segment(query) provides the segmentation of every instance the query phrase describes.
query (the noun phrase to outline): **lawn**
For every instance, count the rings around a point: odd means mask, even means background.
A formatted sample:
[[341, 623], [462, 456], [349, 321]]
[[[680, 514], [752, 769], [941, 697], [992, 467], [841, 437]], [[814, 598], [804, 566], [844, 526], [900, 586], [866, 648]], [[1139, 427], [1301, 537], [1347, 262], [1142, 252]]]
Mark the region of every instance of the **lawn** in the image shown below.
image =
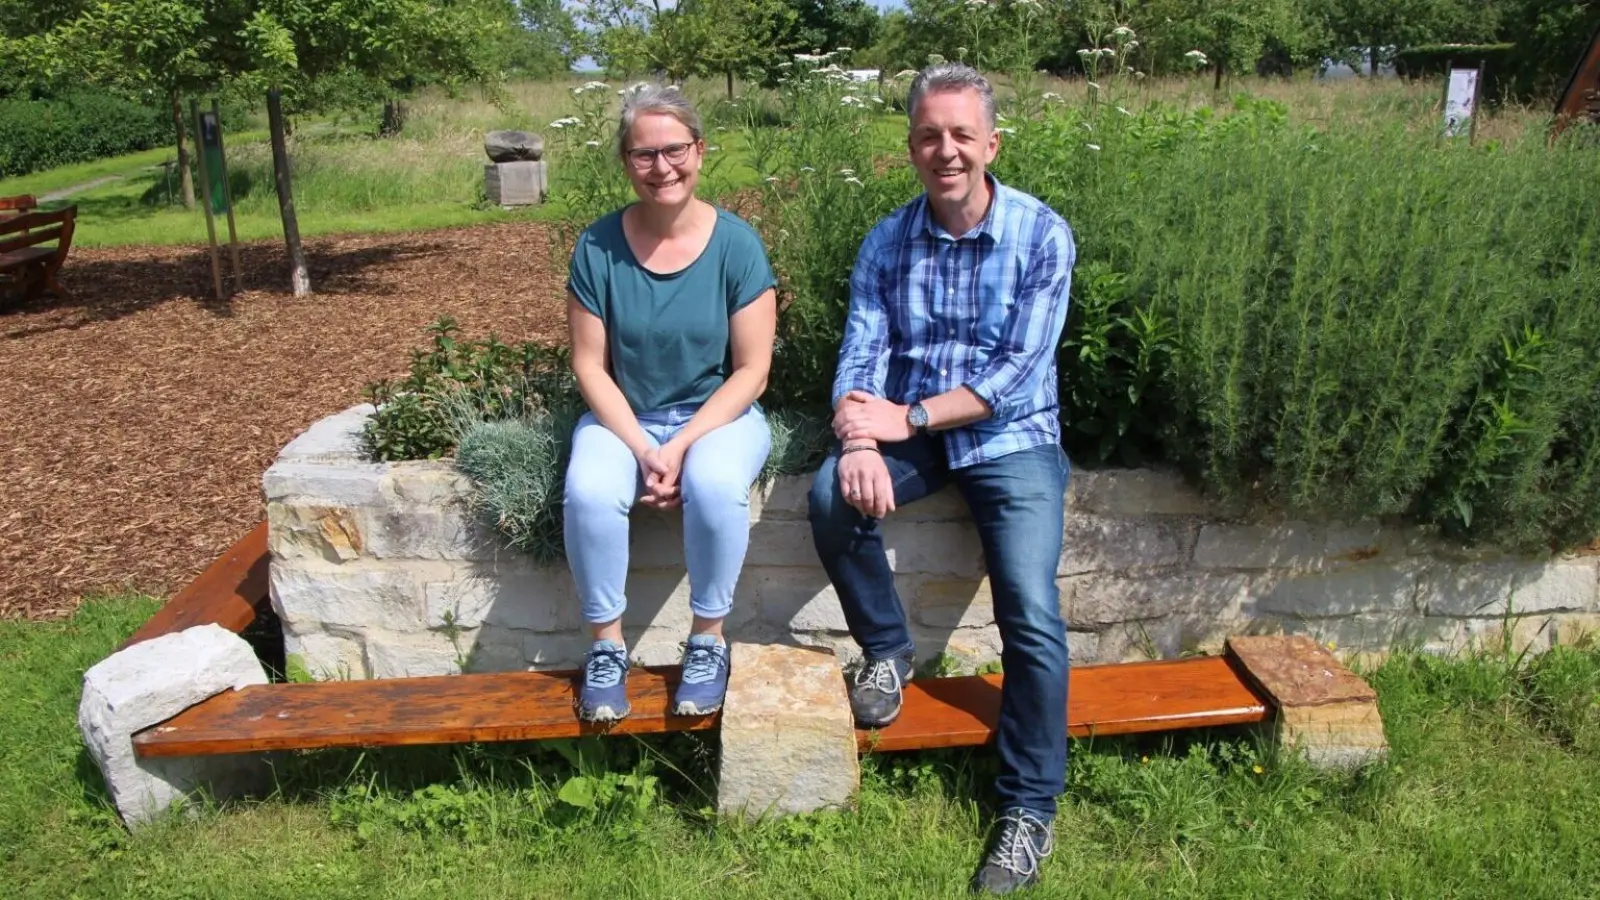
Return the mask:
[[[74, 719], [82, 671], [109, 651], [158, 605], [147, 596], [92, 599], [64, 622], [0, 623], [0, 876], [12, 897], [585, 897], [959, 897], [982, 846], [982, 788], [993, 772], [986, 751], [869, 756], [859, 811], [800, 817], [753, 826], [714, 823], [707, 815], [715, 744], [696, 738], [301, 754], [280, 761], [278, 791], [266, 799], [201, 809], [191, 820], [176, 816], [129, 836], [119, 825], [79, 744]], [[1600, 881], [1600, 851], [1592, 830], [1600, 815], [1600, 648], [1561, 648], [1530, 663], [1492, 653], [1449, 660], [1401, 653], [1372, 672], [1393, 745], [1391, 762], [1354, 776], [1317, 775], [1272, 754], [1252, 731], [1209, 732], [1183, 738], [1077, 744], [1041, 897], [1476, 897], [1565, 898], [1593, 896]]]

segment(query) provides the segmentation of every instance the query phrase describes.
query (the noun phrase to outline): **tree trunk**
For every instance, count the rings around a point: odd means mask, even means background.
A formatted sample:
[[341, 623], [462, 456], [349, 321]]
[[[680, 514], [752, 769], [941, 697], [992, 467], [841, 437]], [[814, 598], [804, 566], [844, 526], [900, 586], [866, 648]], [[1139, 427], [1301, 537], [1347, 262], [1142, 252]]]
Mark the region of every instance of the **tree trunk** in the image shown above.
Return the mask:
[[1369, 76], [1374, 78], [1378, 75], [1379, 55], [1379, 45], [1376, 39], [1369, 47]]
[[182, 112], [179, 92], [175, 89], [170, 92], [171, 112], [175, 133], [177, 156], [177, 166], [180, 177], [182, 203], [186, 210], [192, 210], [195, 205], [195, 188], [191, 170], [184, 117]]
[[380, 127], [380, 137], [393, 137], [401, 134], [407, 114], [407, 110], [401, 100], [392, 97], [385, 100]]
[[1214, 91], [1220, 91], [1222, 85], [1225, 69], [1225, 62], [1219, 60], [1215, 66], [1214, 75], [1214, 83], [1213, 87]]
[[734, 74], [730, 67], [725, 73], [726, 77], [726, 83], [728, 98], [731, 102], [735, 98], [734, 89]]
[[268, 92], [269, 129], [274, 165], [275, 182], [287, 251], [291, 267], [292, 294], [297, 297], [309, 295], [312, 291], [305, 256], [301, 245], [292, 195], [289, 161], [286, 146], [280, 91], [274, 88]]

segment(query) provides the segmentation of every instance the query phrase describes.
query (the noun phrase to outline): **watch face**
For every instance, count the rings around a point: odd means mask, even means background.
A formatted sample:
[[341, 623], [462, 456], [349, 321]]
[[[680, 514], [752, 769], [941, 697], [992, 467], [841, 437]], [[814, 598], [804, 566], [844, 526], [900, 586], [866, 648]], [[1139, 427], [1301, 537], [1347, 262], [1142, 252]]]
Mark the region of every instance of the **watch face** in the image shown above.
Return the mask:
[[919, 403], [912, 405], [908, 413], [908, 419], [910, 424], [915, 428], [921, 429], [926, 427], [928, 423], [928, 414], [925, 408]]

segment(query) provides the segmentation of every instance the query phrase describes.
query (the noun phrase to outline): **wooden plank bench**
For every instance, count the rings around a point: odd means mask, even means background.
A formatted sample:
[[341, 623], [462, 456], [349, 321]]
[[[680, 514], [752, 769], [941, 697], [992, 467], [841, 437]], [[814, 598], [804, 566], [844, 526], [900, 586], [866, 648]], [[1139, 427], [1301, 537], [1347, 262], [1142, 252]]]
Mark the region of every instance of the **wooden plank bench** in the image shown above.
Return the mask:
[[[668, 714], [668, 699], [678, 677], [676, 666], [634, 670], [628, 683], [634, 714], [605, 731], [579, 722], [573, 708], [576, 672], [523, 672], [253, 686], [215, 696], [135, 735], [133, 748], [140, 757], [167, 757], [293, 749], [321, 749], [568, 738], [592, 734], [642, 734], [711, 729], [719, 716], [681, 717]], [[1275, 711], [1233, 658], [1198, 657], [1179, 660], [1073, 667], [1069, 677], [1068, 724], [1073, 736], [1117, 735], [1268, 721]], [[900, 719], [886, 730], [857, 732], [857, 744], [863, 752], [979, 746], [992, 740], [998, 715], [1002, 675], [915, 680], [908, 686]], [[212, 622], [236, 632], [247, 628], [266, 596], [268, 554], [265, 523], [244, 537], [128, 640], [128, 644]]]
[[60, 209], [46, 211], [34, 210], [11, 216], [0, 216], [0, 284], [25, 300], [33, 299], [48, 289], [56, 298], [67, 299], [67, 294], [56, 277], [70, 250], [74, 230], [77, 206], [71, 205]]
[[0, 218], [32, 211], [38, 207], [37, 199], [32, 195], [18, 195], [16, 196], [0, 197]]

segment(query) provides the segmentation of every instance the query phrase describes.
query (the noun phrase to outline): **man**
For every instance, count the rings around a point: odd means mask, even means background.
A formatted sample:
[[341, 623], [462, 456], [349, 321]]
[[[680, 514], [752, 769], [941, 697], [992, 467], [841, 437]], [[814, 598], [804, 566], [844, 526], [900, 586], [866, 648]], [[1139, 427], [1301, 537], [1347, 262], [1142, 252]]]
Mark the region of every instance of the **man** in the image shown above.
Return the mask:
[[1056, 797], [1065, 789], [1067, 649], [1055, 578], [1061, 548], [1067, 460], [1060, 449], [1055, 354], [1067, 313], [1074, 244], [1066, 221], [1035, 198], [1003, 186], [985, 171], [999, 149], [992, 89], [980, 74], [964, 65], [940, 64], [920, 72], [910, 87], [909, 155], [927, 192], [880, 222], [863, 242], [851, 280], [851, 301], [833, 394], [838, 449], [823, 463], [810, 492], [810, 517], [816, 545], [864, 658], [848, 686], [853, 713], [862, 727], [884, 727], [899, 715], [902, 686], [911, 675], [914, 647], [882, 541], [879, 522], [898, 508], [954, 482], [970, 507], [987, 562], [1005, 676], [997, 740], [999, 818], [993, 842], [974, 880], [974, 889], [1001, 894], [1036, 882], [1040, 860], [1049, 854]]

